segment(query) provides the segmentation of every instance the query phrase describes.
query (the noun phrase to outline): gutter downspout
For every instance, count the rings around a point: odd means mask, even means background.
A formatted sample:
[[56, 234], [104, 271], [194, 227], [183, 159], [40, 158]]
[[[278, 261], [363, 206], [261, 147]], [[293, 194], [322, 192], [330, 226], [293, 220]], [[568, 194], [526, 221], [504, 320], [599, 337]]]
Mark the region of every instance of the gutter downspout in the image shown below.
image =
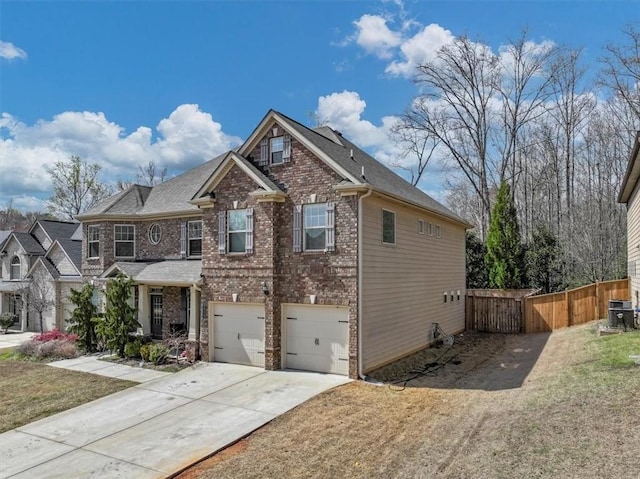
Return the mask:
[[367, 193], [359, 197], [358, 202], [358, 378], [364, 380], [362, 350], [362, 303], [363, 263], [363, 256], [362, 252], [363, 244], [363, 200], [373, 193], [373, 189], [368, 189]]
[[[195, 338], [197, 350], [196, 357], [200, 357], [200, 329], [202, 318], [202, 311], [201, 302], [202, 304], [201, 293], [200, 296], [200, 300], [197, 306], [198, 310], [198, 316], [197, 321], [195, 327]], [[192, 287], [199, 293], [203, 292], [200, 287], [199, 288], [197, 283], [193, 283]], [[191, 304], [191, 308], [193, 309], [195, 305]]]

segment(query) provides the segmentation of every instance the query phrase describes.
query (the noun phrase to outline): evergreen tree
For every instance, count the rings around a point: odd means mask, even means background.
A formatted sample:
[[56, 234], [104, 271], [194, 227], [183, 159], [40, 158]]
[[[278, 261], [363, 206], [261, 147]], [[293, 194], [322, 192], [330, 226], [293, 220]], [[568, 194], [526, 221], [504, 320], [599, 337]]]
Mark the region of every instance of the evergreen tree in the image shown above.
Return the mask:
[[491, 221], [487, 238], [487, 250], [485, 261], [489, 276], [489, 287], [503, 289], [515, 289], [522, 288], [525, 271], [524, 260], [516, 211], [509, 185], [503, 180], [498, 191], [495, 204], [493, 208]]
[[87, 282], [79, 291], [72, 288], [70, 292], [69, 298], [75, 307], [69, 321], [70, 326], [69, 331], [77, 335], [82, 347], [87, 353], [95, 350], [96, 338], [97, 340], [93, 319], [97, 312], [96, 305], [93, 304], [93, 286]]
[[106, 299], [105, 317], [100, 332], [103, 337], [104, 343], [108, 349], [117, 353], [120, 357], [124, 357], [124, 350], [125, 346], [129, 340], [130, 334], [134, 332], [141, 326], [135, 317], [135, 308], [129, 304], [133, 281], [121, 273], [116, 278], [110, 281], [107, 288]]
[[471, 231], [466, 231], [466, 287], [469, 289], [482, 289], [488, 287], [488, 275], [484, 260], [486, 253], [486, 248], [484, 244], [476, 234]]
[[526, 256], [527, 269], [529, 285], [535, 288], [541, 288], [543, 293], [547, 293], [559, 291], [563, 289], [561, 255], [561, 250], [556, 237], [550, 229], [545, 225], [539, 225], [534, 230], [532, 234], [532, 239], [527, 249]]

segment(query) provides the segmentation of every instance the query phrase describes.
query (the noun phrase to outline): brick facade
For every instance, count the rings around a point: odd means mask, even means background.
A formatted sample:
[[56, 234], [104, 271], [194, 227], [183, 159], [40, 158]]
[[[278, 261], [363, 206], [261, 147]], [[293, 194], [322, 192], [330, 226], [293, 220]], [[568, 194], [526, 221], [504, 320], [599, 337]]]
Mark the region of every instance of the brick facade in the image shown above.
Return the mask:
[[[268, 370], [281, 368], [281, 303], [310, 303], [309, 295], [317, 295], [316, 304], [345, 306], [349, 308], [349, 369], [351, 378], [357, 376], [357, 286], [357, 235], [358, 201], [356, 196], [342, 197], [332, 189], [343, 179], [301, 144], [293, 138], [291, 162], [264, 167], [265, 173], [288, 195], [284, 202], [259, 202], [248, 194], [259, 188], [254, 181], [237, 166], [233, 166], [214, 189], [216, 201], [214, 208], [204, 209], [203, 275], [202, 302], [219, 301], [231, 302], [233, 293], [238, 294], [238, 302], [265, 303], [265, 366]], [[317, 252], [293, 252], [293, 206], [311, 203], [324, 203], [330, 201], [335, 203], [335, 251]], [[234, 209], [234, 200], [238, 209], [251, 207], [254, 211], [254, 254], [218, 254], [218, 211]], [[203, 359], [208, 360], [209, 325], [206, 314], [201, 316], [201, 354]], [[262, 286], [266, 282], [270, 291], [268, 296], [263, 295]], [[250, 156], [260, 158], [259, 145]]]

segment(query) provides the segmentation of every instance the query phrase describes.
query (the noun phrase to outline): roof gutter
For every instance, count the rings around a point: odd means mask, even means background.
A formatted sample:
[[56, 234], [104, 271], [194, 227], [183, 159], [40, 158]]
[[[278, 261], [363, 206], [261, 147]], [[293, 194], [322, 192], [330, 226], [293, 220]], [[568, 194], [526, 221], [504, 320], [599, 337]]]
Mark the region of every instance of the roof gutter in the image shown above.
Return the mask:
[[373, 193], [373, 189], [368, 189], [367, 193], [359, 197], [358, 202], [358, 359], [358, 378], [364, 380], [365, 378], [363, 371], [362, 342], [362, 320], [363, 314], [362, 309], [363, 299], [362, 300], [363, 271], [363, 200]]

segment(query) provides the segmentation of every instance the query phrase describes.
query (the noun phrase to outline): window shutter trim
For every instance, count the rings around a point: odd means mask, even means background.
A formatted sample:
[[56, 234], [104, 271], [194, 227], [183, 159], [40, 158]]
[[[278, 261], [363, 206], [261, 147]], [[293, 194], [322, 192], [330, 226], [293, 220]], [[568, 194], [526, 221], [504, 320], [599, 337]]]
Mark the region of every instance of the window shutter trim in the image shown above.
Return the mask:
[[218, 250], [219, 254], [226, 254], [226, 210], [221, 210], [218, 214]]
[[290, 162], [291, 160], [291, 138], [288, 134], [283, 137], [283, 162]]
[[335, 251], [335, 202], [328, 202], [326, 212], [327, 216], [326, 221], [326, 247], [327, 251]]
[[187, 224], [184, 222], [180, 224], [180, 254], [182, 258], [186, 258], [186, 243], [187, 241], [186, 236], [186, 232]]
[[247, 228], [246, 232], [246, 236], [245, 251], [250, 254], [253, 253], [254, 248], [253, 241], [254, 238], [253, 233], [253, 208], [247, 208], [246, 213], [246, 219], [247, 223], [246, 228]]
[[269, 161], [269, 141], [267, 138], [263, 138], [260, 143], [260, 151], [259, 166], [264, 166], [268, 165]]
[[293, 228], [293, 252], [301, 252], [302, 248], [302, 230], [301, 226], [302, 220], [302, 205], [294, 205]]

